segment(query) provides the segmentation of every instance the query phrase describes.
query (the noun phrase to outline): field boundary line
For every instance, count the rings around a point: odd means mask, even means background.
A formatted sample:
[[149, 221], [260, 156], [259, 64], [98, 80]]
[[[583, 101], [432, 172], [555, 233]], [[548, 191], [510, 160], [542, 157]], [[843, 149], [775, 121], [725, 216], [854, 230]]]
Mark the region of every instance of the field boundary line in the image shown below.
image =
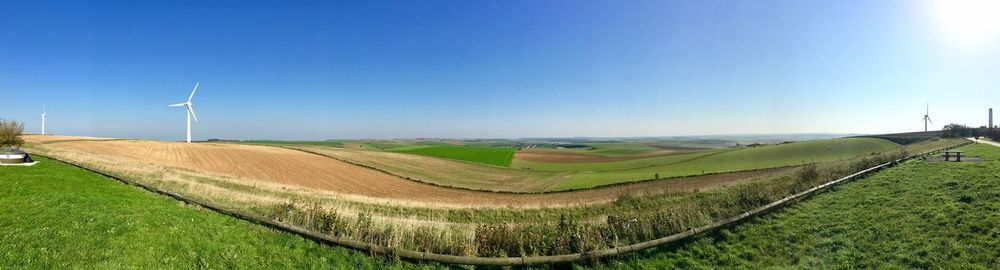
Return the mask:
[[600, 250], [581, 253], [544, 256], [512, 257], [477, 257], [440, 254], [384, 247], [356, 240], [318, 233], [258, 215], [230, 209], [217, 204], [188, 197], [180, 194], [122, 178], [71, 162], [43, 155], [39, 156], [62, 162], [112, 179], [126, 184], [135, 186], [191, 204], [200, 206], [219, 213], [304, 237], [319, 242], [347, 247], [375, 254], [386, 254], [398, 256], [401, 258], [420, 261], [431, 261], [449, 264], [476, 265], [511, 266], [577, 262], [617, 256], [668, 244], [679, 242], [729, 226], [737, 225], [754, 217], [777, 210], [794, 202], [812, 196], [839, 184], [859, 179], [871, 173], [895, 166], [905, 161], [972, 144], [974, 142], [968, 141], [963, 143], [937, 149], [887, 162], [814, 187], [807, 190], [729, 218], [718, 221], [679, 233], [652, 240]]

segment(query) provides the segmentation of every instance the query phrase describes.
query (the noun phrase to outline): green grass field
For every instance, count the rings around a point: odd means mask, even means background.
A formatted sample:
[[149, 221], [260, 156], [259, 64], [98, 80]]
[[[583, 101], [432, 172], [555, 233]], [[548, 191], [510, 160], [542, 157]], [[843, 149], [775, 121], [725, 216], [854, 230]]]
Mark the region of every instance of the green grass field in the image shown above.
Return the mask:
[[585, 145], [595, 148], [592, 150], [585, 151], [589, 153], [607, 155], [626, 155], [639, 154], [654, 151], [659, 149], [643, 143], [627, 142], [617, 142], [613, 143], [589, 143]]
[[412, 147], [393, 149], [393, 152], [421, 155], [459, 160], [488, 165], [502, 167], [510, 167], [515, 149], [502, 147], [482, 147], [460, 146], [428, 146], [426, 147]]
[[[557, 190], [579, 189], [624, 182], [652, 179], [658, 174], [661, 178], [702, 174], [799, 165], [810, 163], [835, 161], [869, 154], [875, 152], [893, 151], [899, 149], [898, 145], [887, 140], [868, 138], [847, 138], [843, 139], [820, 140], [749, 148], [712, 151], [609, 163], [591, 166], [570, 163], [554, 164], [556, 163], [534, 164], [539, 170], [580, 170], [561, 183]], [[512, 166], [518, 169], [528, 165], [519, 160]]]
[[533, 170], [554, 171], [607, 171], [654, 167], [680, 163], [691, 164], [692, 166], [719, 165], [723, 167], [746, 167], [745, 165], [757, 167], [755, 164], [766, 167], [781, 166], [792, 164], [800, 164], [806, 162], [819, 162], [840, 159], [869, 153], [897, 149], [898, 145], [887, 140], [871, 138], [847, 138], [839, 139], [819, 140], [751, 148], [711, 150], [693, 153], [661, 156], [613, 162], [587, 163], [554, 163], [517, 160], [512, 163], [512, 168], [529, 168]]
[[361, 252], [339, 247], [329, 247], [292, 235], [195, 207], [134, 187], [46, 158], [35, 157], [40, 163], [31, 167], [0, 167], [0, 269], [78, 268], [195, 269], [209, 268], [216, 269], [372, 269], [395, 268], [434, 268], [440, 266], [429, 264], [418, 265], [373, 257]]
[[736, 149], [728, 149], [724, 150], [707, 150], [700, 152], [681, 154], [659, 156], [621, 161], [603, 162], [585, 162], [569, 163], [547, 162], [541, 162], [521, 160], [513, 160], [511, 167], [518, 169], [528, 169], [536, 171], [551, 171], [555, 172], [570, 171], [616, 171], [641, 168], [646, 168], [656, 166], [662, 166], [691, 160], [713, 154], [729, 151], [733, 151]]
[[655, 249], [599, 266], [623, 269], [750, 269], [773, 268], [820, 269], [869, 269], [874, 268], [907, 269], [995, 269], [1000, 266], [1000, 204], [1000, 148], [986, 145], [973, 145], [962, 148], [966, 154], [983, 158], [982, 162], [946, 163], [915, 160], [845, 185], [782, 210], [756, 219], [743, 225], [708, 236], [680, 247]]

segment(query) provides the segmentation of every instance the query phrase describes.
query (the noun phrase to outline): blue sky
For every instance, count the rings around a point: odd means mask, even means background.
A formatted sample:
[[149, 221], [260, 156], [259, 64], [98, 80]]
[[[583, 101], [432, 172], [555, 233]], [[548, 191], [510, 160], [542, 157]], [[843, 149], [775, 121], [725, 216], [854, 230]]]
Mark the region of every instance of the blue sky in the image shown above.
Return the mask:
[[194, 138], [277, 139], [451, 137], [627, 136], [820, 132], [873, 133], [919, 130], [925, 102], [931, 102], [931, 116], [937, 126], [953, 122], [985, 126], [987, 107], [1000, 108], [1000, 27], [969, 28], [973, 25], [993, 25], [996, 16], [941, 12], [940, 3], [922, 1], [455, 1], [67, 1], [0, 1], [0, 92], [6, 101], [0, 117], [25, 121], [27, 132], [39, 132], [41, 106], [48, 107], [48, 131], [61, 134], [175, 140], [184, 139], [184, 111], [166, 105], [184, 101], [196, 81], [202, 84], [193, 102], [200, 121], [193, 126]]

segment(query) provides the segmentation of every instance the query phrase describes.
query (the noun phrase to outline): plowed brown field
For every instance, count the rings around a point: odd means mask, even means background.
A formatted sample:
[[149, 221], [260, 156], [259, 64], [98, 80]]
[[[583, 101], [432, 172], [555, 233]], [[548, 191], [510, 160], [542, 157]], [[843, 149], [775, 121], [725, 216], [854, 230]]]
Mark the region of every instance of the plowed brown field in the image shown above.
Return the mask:
[[[484, 192], [450, 188], [415, 182], [388, 174], [342, 162], [331, 158], [299, 151], [274, 147], [230, 144], [196, 143], [191, 144], [170, 142], [129, 140], [115, 140], [107, 141], [93, 140], [89, 141], [68, 141], [47, 143], [51, 147], [164, 166], [269, 182], [294, 185], [346, 194], [402, 201], [474, 206], [533, 206], [583, 204], [611, 201], [626, 193], [659, 193], [709, 188], [727, 183], [777, 175], [787, 172], [791, 169], [778, 169], [694, 177], [647, 182], [580, 191], [545, 194], [519, 194]], [[33, 136], [26, 140], [38, 142]]]

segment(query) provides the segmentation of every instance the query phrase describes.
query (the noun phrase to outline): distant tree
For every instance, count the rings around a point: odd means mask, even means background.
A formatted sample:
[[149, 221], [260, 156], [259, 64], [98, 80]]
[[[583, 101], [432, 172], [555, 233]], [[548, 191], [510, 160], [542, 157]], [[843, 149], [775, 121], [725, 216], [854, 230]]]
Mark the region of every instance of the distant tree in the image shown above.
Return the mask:
[[984, 135], [994, 141], [1000, 141], [1000, 130], [995, 129], [988, 131], [986, 135], [985, 133]]
[[13, 120], [5, 120], [0, 117], [0, 147], [4, 147], [11, 146], [20, 147], [25, 143], [21, 137], [24, 129], [24, 124]]
[[945, 125], [942, 130], [942, 137], [949, 138], [954, 138], [975, 137], [982, 136], [983, 130], [959, 124], [954, 124]]

